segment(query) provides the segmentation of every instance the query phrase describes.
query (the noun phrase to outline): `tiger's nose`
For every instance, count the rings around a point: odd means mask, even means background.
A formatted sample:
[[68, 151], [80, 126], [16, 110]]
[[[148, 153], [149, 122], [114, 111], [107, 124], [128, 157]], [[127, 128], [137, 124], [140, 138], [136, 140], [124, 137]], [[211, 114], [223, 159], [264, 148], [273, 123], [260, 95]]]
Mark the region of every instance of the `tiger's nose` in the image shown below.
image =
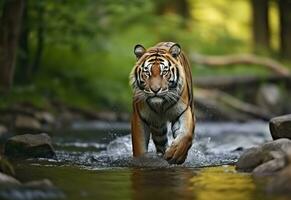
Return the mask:
[[153, 93], [157, 94], [161, 89], [161, 87], [159, 86], [151, 86], [150, 88]]

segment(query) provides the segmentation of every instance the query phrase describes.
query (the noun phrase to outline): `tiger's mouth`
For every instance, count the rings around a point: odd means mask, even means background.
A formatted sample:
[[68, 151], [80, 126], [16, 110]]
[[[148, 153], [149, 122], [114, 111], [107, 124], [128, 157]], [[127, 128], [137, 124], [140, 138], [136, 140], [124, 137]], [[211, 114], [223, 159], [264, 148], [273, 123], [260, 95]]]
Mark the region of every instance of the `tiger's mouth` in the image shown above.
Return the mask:
[[147, 99], [147, 101], [148, 105], [152, 108], [151, 109], [158, 111], [161, 110], [165, 101], [164, 102], [164, 98], [156, 96], [152, 97], [151, 97]]
[[150, 97], [149, 100], [150, 102], [155, 104], [162, 103], [164, 100], [164, 98], [160, 96], [152, 96], [154, 97]]

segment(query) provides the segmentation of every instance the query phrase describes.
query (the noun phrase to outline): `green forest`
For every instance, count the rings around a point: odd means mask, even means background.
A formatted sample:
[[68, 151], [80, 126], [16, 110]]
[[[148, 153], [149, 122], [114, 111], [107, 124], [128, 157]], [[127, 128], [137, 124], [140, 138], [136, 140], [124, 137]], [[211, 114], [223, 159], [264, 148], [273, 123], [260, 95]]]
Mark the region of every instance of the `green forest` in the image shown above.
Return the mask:
[[[80, 0], [38, 1], [34, 0], [20, 1], [1, 1], [0, 3], [1, 29], [0, 33], [1, 39], [0, 50], [5, 52], [5, 31], [10, 31], [4, 27], [10, 27], [9, 18], [13, 17], [17, 18], [15, 12], [19, 12], [19, 19], [15, 19], [12, 29], [19, 29], [19, 33], [15, 35], [17, 42], [15, 49], [10, 49], [10, 54], [15, 54], [12, 68], [9, 72], [5, 73], [4, 64], [1, 64], [1, 84], [2, 92], [0, 106], [4, 107], [15, 102], [29, 102], [40, 107], [44, 107], [52, 101], [59, 101], [69, 105], [85, 108], [93, 108], [97, 110], [109, 110], [126, 111], [130, 110], [131, 94], [128, 78], [129, 73], [135, 62], [133, 51], [134, 44], [141, 43], [146, 47], [150, 47], [161, 41], [174, 41], [180, 44], [185, 52], [209, 55], [225, 55], [239, 53], [253, 53], [278, 60], [290, 65], [290, 19], [284, 20], [283, 15], [290, 15], [285, 1], [267, 1], [263, 0], [255, 1], [239, 0], [235, 1], [223, 0], [218, 1], [212, 0], [207, 1], [191, 0], [178, 1], [174, 0], [147, 1], [135, 0], [130, 1], [122, 0]], [[223, 67], [216, 69], [201, 65], [192, 62], [193, 73], [194, 77], [201, 77], [209, 75], [245, 75], [252, 74], [265, 75], [271, 73], [259, 67], [239, 64], [231, 68]], [[6, 63], [3, 55], [1, 63]]]
[[277, 200], [290, 199], [291, 189], [291, 6], [291, 0], [0, 0], [0, 199], [13, 200], [67, 199], [72, 200], [168, 199], [223, 200]]

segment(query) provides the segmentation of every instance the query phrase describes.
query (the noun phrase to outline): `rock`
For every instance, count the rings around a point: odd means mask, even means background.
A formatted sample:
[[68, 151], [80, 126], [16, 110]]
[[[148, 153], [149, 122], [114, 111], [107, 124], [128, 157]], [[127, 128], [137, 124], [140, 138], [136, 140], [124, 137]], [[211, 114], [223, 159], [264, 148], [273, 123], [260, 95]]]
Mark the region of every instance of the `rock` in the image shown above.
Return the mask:
[[236, 169], [240, 171], [252, 171], [257, 167], [262, 164], [274, 159], [274, 151], [283, 152], [283, 153], [288, 151], [288, 150], [291, 146], [291, 140], [283, 138], [274, 141], [268, 142], [258, 147], [247, 149], [240, 157], [237, 163], [236, 164]]
[[148, 153], [147, 154], [143, 154], [145, 155], [133, 159], [132, 164], [132, 166], [137, 167], [168, 167], [170, 166], [168, 162], [161, 156], [155, 155], [157, 154]]
[[262, 108], [268, 111], [268, 112], [276, 115], [282, 113], [283, 107], [279, 105], [284, 105], [283, 102], [283, 95], [278, 86], [274, 84], [264, 84], [258, 89], [257, 96], [257, 104]]
[[44, 180], [31, 181], [24, 184], [24, 186], [32, 188], [53, 188], [55, 187], [51, 181], [47, 179], [42, 179]]
[[269, 183], [268, 187], [268, 191], [281, 193], [282, 192], [286, 192], [291, 193], [291, 152], [291, 148], [290, 148], [284, 153], [283, 157], [282, 155], [278, 156], [282, 158], [282, 162], [285, 162], [285, 165], [283, 169], [274, 175], [270, 182]]
[[281, 194], [284, 193], [291, 193], [291, 165], [288, 165], [286, 168], [281, 171], [271, 179], [267, 186], [267, 191], [271, 193]]
[[281, 151], [286, 152], [290, 149], [291, 145], [291, 140], [290, 140], [286, 138], [280, 138], [280, 139], [273, 141], [267, 142], [261, 146], [264, 153], [268, 153], [272, 151]]
[[291, 114], [287, 115], [285, 115], [277, 117], [271, 119], [269, 125], [271, 134], [273, 138], [274, 139], [283, 138], [287, 138], [291, 139]]
[[277, 151], [273, 152], [269, 152], [273, 155], [274, 159], [266, 162], [260, 165], [253, 170], [252, 175], [257, 177], [260, 176], [272, 175], [277, 172], [284, 168], [288, 163], [285, 157], [285, 153]]
[[10, 176], [0, 172], [0, 185], [6, 185], [4, 186], [11, 185], [17, 186], [21, 184], [19, 181], [14, 178]]
[[82, 116], [77, 114], [75, 114], [67, 110], [64, 110], [59, 113], [61, 114], [59, 114], [55, 124], [56, 128], [59, 129], [63, 128], [64, 129], [71, 127], [73, 122], [82, 120]]
[[42, 127], [40, 122], [36, 119], [34, 117], [23, 115], [17, 115], [15, 121], [15, 128], [18, 132], [29, 131], [41, 131]]
[[8, 131], [8, 129], [4, 126], [0, 124], [0, 137], [4, 136]]
[[263, 155], [262, 149], [258, 147], [259, 148], [255, 147], [253, 148], [247, 149], [240, 157], [237, 163], [236, 164], [236, 169], [240, 171], [244, 171], [249, 172], [251, 171], [258, 166], [263, 163], [264, 158]]
[[35, 118], [41, 122], [41, 123], [46, 124], [54, 124], [55, 122], [55, 118], [51, 113], [43, 111], [38, 111], [40, 112], [37, 112], [34, 114]]
[[5, 150], [4, 148], [5, 155], [9, 157], [20, 158], [35, 158], [40, 157], [47, 158], [51, 158], [55, 156], [54, 148], [53, 148], [50, 136], [44, 133], [40, 134], [34, 135], [31, 134], [19, 135], [13, 137], [9, 139], [5, 145]]

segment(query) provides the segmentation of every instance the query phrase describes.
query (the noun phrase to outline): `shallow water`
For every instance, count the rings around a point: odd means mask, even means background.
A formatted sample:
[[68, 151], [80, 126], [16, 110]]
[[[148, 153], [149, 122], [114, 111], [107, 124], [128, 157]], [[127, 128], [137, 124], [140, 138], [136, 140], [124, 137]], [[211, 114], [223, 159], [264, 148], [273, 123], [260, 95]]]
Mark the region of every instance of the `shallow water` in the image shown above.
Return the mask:
[[67, 198], [72, 200], [87, 199], [134, 199], [138, 200], [143, 199], [197, 199], [201, 200], [218, 199], [235, 199], [239, 200], [252, 199], [268, 199], [268, 196], [259, 190], [250, 176], [245, 174], [239, 174], [235, 172], [234, 167], [228, 166], [197, 169], [189, 168], [180, 168], [178, 167], [165, 169], [153, 168], [114, 168], [89, 170], [76, 167], [66, 166], [59, 167], [41, 166], [21, 166], [18, 170], [21, 180], [28, 180], [37, 179], [44, 176], [49, 177], [57, 186], [61, 187]]
[[50, 179], [59, 189], [52, 195], [47, 195], [51, 191], [42, 191], [44, 195], [28, 195], [32, 190], [18, 192], [18, 197], [22, 194], [21, 198], [16, 198], [13, 192], [9, 193], [11, 199], [54, 199], [58, 198], [63, 199], [164, 199], [249, 199], [279, 199], [264, 192], [264, 184], [254, 180], [249, 174], [237, 173], [232, 165], [236, 162], [243, 149], [255, 146], [271, 139], [268, 130], [268, 125], [264, 122], [257, 121], [248, 123], [197, 123], [196, 138], [185, 163], [181, 166], [170, 165], [154, 153], [154, 146], [150, 142], [149, 152], [145, 157], [138, 159], [132, 159], [131, 152], [131, 141], [127, 124], [115, 125], [108, 123], [101, 124], [91, 123], [78, 123], [70, 130], [65, 133], [54, 136], [54, 141], [58, 156], [54, 159], [46, 159], [32, 160], [16, 164], [17, 177], [23, 182], [46, 178]]

